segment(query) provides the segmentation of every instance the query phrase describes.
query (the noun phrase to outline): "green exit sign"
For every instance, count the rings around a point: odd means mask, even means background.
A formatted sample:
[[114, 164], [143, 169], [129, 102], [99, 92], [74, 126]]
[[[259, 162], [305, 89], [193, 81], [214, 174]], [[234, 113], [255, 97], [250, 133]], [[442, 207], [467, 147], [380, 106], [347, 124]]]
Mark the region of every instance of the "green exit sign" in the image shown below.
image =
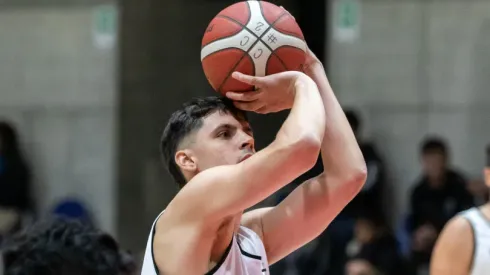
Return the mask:
[[359, 6], [357, 2], [358, 1], [346, 0], [342, 0], [338, 6], [339, 21], [338, 24], [342, 27], [346, 28], [350, 28], [355, 27], [358, 23]]
[[95, 46], [100, 49], [111, 49], [116, 45], [117, 39], [118, 10], [115, 5], [103, 5], [99, 6], [96, 6], [93, 11], [93, 23], [92, 21], [93, 28], [92, 32]]
[[334, 19], [333, 29], [334, 27], [334, 38], [339, 42], [352, 42], [358, 38], [360, 30], [360, 25], [361, 7], [360, 0], [335, 0], [334, 3], [333, 15]]
[[117, 16], [117, 11], [115, 7], [110, 5], [106, 5], [108, 6], [101, 6], [96, 9], [94, 18], [95, 22], [95, 28], [98, 33], [105, 34], [113, 34], [116, 32]]

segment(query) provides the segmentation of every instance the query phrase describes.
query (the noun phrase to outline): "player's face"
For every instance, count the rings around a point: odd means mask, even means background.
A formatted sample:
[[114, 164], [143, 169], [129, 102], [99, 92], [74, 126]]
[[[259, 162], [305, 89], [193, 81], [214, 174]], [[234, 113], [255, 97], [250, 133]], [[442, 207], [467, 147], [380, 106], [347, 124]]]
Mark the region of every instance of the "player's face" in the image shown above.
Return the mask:
[[195, 156], [198, 171], [221, 165], [227, 165], [239, 163], [250, 156], [255, 153], [254, 140], [252, 131], [248, 122], [237, 120], [233, 115], [221, 112], [215, 112], [204, 118], [203, 125], [200, 130], [196, 133], [195, 141], [195, 145], [192, 150]]
[[422, 160], [423, 164], [423, 168], [425, 173], [429, 178], [434, 179], [440, 179], [443, 175], [445, 171], [446, 167], [446, 159], [444, 155], [439, 153], [428, 153], [424, 155], [423, 156]]
[[346, 268], [346, 274], [349, 275], [374, 275], [375, 273], [374, 269], [370, 263], [366, 261], [362, 260], [352, 260], [347, 263]]
[[374, 237], [376, 233], [376, 229], [374, 225], [370, 222], [366, 220], [362, 219], [360, 219], [356, 222], [355, 227], [355, 235], [357, 240], [362, 243], [369, 243]]

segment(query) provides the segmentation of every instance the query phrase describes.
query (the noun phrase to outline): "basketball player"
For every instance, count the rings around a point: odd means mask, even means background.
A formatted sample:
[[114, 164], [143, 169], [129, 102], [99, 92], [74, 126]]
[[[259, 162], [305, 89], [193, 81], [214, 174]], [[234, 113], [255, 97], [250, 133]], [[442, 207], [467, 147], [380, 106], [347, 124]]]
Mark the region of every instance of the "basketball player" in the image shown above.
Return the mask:
[[[490, 273], [490, 201], [479, 208], [472, 208], [463, 212], [459, 215], [450, 220], [443, 230], [437, 242], [432, 257], [430, 275], [482, 275]], [[486, 185], [490, 188], [490, 145], [486, 151], [487, 158], [486, 167], [484, 171]]]
[[[359, 191], [365, 182], [366, 168], [364, 160], [350, 126], [330, 86], [321, 62], [309, 51], [304, 73], [290, 71], [263, 77], [253, 77], [234, 72], [232, 78], [255, 86], [258, 90], [245, 93], [227, 93], [228, 98], [210, 97], [191, 101], [173, 114], [163, 133], [161, 147], [166, 165], [181, 189], [153, 224], [146, 248], [142, 274], [147, 275], [163, 274], [167, 275], [226, 274], [240, 275], [251, 274], [269, 274], [269, 265], [273, 264], [318, 236]], [[291, 108], [290, 113], [271, 144], [259, 152], [255, 152], [253, 133], [242, 110], [264, 113], [275, 112]], [[276, 207], [258, 209], [244, 213], [249, 208], [260, 202], [313, 167], [320, 152], [324, 166], [324, 173], [305, 182]]]

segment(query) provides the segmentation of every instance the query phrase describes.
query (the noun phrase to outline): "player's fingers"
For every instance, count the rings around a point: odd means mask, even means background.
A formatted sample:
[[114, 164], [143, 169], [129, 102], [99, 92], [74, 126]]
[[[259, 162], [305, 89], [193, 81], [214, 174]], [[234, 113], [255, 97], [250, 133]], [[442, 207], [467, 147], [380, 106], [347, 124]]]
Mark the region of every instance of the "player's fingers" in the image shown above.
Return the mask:
[[252, 85], [253, 86], [261, 87], [263, 83], [262, 78], [248, 75], [238, 72], [233, 72], [232, 75], [233, 78], [241, 82]]
[[260, 91], [249, 91], [247, 92], [228, 92], [226, 93], [226, 97], [235, 101], [237, 101], [248, 102], [257, 100], [261, 95], [263, 93]]
[[265, 106], [261, 102], [257, 100], [256, 101], [248, 102], [239, 102], [235, 101], [234, 104], [236, 107], [242, 110], [247, 111], [252, 111], [254, 112], [259, 109]]

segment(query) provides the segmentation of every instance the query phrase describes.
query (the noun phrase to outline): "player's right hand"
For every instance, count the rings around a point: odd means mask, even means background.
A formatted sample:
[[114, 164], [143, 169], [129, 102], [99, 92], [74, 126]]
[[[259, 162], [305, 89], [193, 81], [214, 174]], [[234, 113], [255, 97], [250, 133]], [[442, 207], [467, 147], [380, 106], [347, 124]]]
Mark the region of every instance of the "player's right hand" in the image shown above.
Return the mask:
[[277, 112], [291, 108], [293, 104], [296, 90], [295, 85], [298, 81], [303, 81], [308, 79], [309, 77], [302, 72], [292, 71], [287, 71], [270, 75], [263, 77], [259, 77], [247, 75], [237, 72], [232, 73], [232, 77], [244, 83], [252, 85], [256, 87], [256, 91], [240, 92], [227, 92], [226, 96], [234, 101], [235, 106], [240, 109], [247, 111], [251, 111], [263, 114]]

